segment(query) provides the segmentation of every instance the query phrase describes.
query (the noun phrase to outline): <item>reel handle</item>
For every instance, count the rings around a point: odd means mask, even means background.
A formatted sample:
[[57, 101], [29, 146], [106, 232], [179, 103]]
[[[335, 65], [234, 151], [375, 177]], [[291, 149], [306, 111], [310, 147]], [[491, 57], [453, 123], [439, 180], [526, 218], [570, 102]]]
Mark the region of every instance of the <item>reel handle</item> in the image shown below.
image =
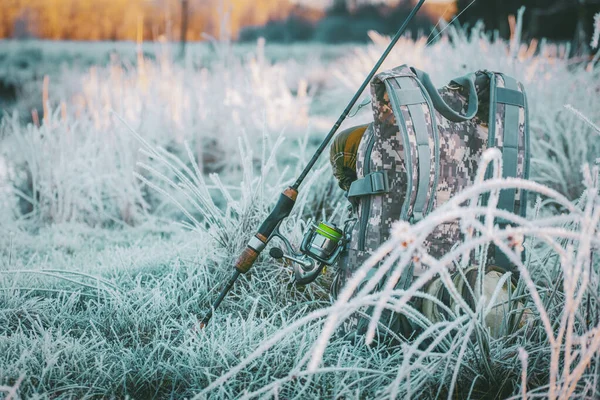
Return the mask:
[[297, 263], [306, 268], [310, 268], [313, 263], [305, 258], [303, 257], [296, 257], [284, 254], [283, 250], [277, 247], [273, 247], [269, 252], [270, 256], [276, 259], [280, 259], [283, 258], [290, 261]]

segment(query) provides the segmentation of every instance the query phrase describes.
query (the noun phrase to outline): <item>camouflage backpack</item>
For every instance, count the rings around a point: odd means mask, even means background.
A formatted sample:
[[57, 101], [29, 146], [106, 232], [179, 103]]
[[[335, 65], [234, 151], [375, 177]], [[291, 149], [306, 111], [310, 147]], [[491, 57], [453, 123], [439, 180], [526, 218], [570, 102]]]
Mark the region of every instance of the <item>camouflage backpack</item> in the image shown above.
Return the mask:
[[[455, 79], [442, 89], [436, 89], [427, 73], [405, 66], [401, 66], [377, 75], [371, 82], [371, 91], [374, 122], [367, 126], [357, 127], [341, 133], [332, 147], [332, 164], [340, 185], [354, 204], [357, 219], [348, 248], [340, 262], [333, 289], [335, 295], [356, 269], [389, 237], [393, 221], [402, 220], [416, 223], [473, 182], [483, 150], [495, 146], [503, 152], [504, 177], [529, 178], [529, 150], [527, 100], [523, 85], [507, 75], [486, 71], [480, 71]], [[461, 233], [458, 221], [439, 225], [426, 242], [430, 254], [439, 258], [460, 240]], [[526, 192], [518, 190], [502, 190], [498, 207], [524, 216], [526, 211]], [[510, 269], [505, 255], [497, 249], [491, 249], [489, 262], [506, 269]], [[414, 265], [398, 284], [405, 287], [424, 271]]]

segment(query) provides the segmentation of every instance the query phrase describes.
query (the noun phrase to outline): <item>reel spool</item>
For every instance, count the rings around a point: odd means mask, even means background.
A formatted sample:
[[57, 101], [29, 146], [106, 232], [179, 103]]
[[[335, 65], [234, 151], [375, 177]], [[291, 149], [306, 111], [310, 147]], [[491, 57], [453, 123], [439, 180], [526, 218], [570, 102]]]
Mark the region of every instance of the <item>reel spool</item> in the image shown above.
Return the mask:
[[317, 225], [312, 225], [305, 235], [301, 245], [300, 250], [303, 254], [327, 265], [333, 264], [336, 260], [343, 247], [344, 232], [336, 227], [334, 224], [330, 224], [322, 222]]
[[297, 285], [304, 285], [313, 282], [322, 271], [324, 267], [335, 263], [349, 240], [352, 224], [348, 224], [355, 221], [351, 220], [346, 222], [344, 230], [339, 229], [336, 225], [332, 223], [322, 222], [317, 225], [312, 225], [305, 234], [300, 247], [300, 254], [295, 251], [288, 240], [281, 234], [278, 227], [273, 235], [281, 239], [285, 246], [288, 253], [287, 255], [279, 247], [274, 247], [270, 250], [270, 254], [273, 258], [278, 259], [284, 258], [294, 263], [294, 280]]

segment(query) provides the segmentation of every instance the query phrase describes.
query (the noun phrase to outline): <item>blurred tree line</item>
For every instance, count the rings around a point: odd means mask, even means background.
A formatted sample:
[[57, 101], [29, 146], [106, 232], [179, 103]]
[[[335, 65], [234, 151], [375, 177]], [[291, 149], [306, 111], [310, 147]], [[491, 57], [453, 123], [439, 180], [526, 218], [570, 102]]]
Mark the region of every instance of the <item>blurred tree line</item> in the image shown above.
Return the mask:
[[[221, 27], [227, 27], [234, 39], [242, 26], [264, 24], [271, 20], [284, 19], [297, 6], [288, 0], [189, 0], [185, 1], [179, 0], [0, 0], [0, 38], [21, 38], [32, 37], [48, 39], [91, 40], [136, 40], [141, 33], [144, 40], [156, 40], [162, 36], [179, 39], [183, 31], [186, 40], [201, 40], [203, 33], [214, 36], [219, 36]], [[186, 6], [186, 20], [181, 17], [183, 5]], [[303, 17], [309, 20], [314, 17], [306, 13]], [[185, 22], [185, 29], [181, 29]]]
[[[337, 0], [312, 2], [308, 0], [0, 0], [0, 38], [38, 38], [60, 40], [154, 40], [164, 37], [183, 42], [204, 39], [204, 34], [217, 37], [224, 33], [220, 30], [225, 28], [230, 37], [237, 39], [241, 32], [241, 40], [254, 40], [261, 35], [272, 41], [286, 42], [309, 40], [328, 42], [367, 41], [367, 31], [373, 29], [385, 34], [394, 32], [398, 22], [406, 16], [414, 0], [395, 0], [396, 5], [385, 5], [389, 0]], [[430, 18], [420, 14], [410, 28], [414, 32], [431, 28]], [[324, 11], [326, 3], [331, 7]]]
[[[385, 34], [393, 34], [416, 0], [0, 0], [0, 38], [15, 37], [33, 37], [49, 39], [92, 40], [154, 40], [165, 37], [171, 40], [203, 40], [203, 34], [253, 40], [260, 36], [274, 42], [316, 41], [333, 43], [366, 41], [369, 29]], [[464, 25], [473, 25], [482, 18], [487, 30], [497, 30], [503, 38], [510, 36], [509, 15], [515, 15], [521, 6], [526, 6], [524, 29], [525, 38], [546, 37], [556, 40], [573, 40], [577, 48], [584, 49], [592, 33], [593, 15], [600, 10], [600, 0], [454, 0], [456, 4], [448, 3], [426, 3], [424, 10], [414, 20], [409, 29], [414, 35], [420, 31], [429, 32], [434, 21], [445, 11], [446, 20], [457, 12], [464, 12], [458, 20]]]
[[[368, 31], [373, 30], [383, 34], [393, 35], [397, 30], [399, 22], [404, 20], [413, 8], [413, 2], [409, 0], [402, 0], [393, 2], [361, 0], [334, 0], [321, 18], [313, 22], [305, 19], [295, 13], [282, 20], [270, 21], [264, 26], [245, 27], [240, 31], [240, 41], [251, 41], [263, 36], [269, 41], [282, 42], [307, 41], [315, 41], [329, 43], [354, 42], [368, 42]], [[419, 13], [411, 22], [407, 29], [415, 35], [429, 30], [433, 27], [430, 13]], [[454, 7], [450, 6], [448, 10], [453, 11]], [[452, 17], [452, 11], [447, 15]]]
[[[460, 13], [458, 20], [463, 26], [473, 26], [479, 19], [484, 22], [486, 31], [496, 31], [503, 39], [511, 36], [509, 17], [516, 15], [521, 7], [526, 7], [523, 26], [524, 39], [543, 38], [561, 41], [572, 41], [574, 48], [581, 52], [587, 51], [588, 44], [593, 32], [593, 22], [595, 13], [600, 12], [600, 0], [454, 0], [454, 7], [448, 7], [448, 3], [425, 3], [424, 10], [415, 19], [409, 29], [414, 33], [420, 31], [429, 31], [432, 26], [431, 21], [436, 21], [442, 15], [447, 19]], [[261, 35], [272, 41], [289, 42], [300, 40], [314, 40], [323, 42], [368, 41], [367, 32], [372, 29], [385, 34], [394, 34], [399, 24], [408, 14], [416, 0], [331, 0], [331, 5], [323, 18], [313, 23], [292, 15], [283, 20], [271, 21], [265, 26], [243, 28], [239, 39], [252, 40]]]

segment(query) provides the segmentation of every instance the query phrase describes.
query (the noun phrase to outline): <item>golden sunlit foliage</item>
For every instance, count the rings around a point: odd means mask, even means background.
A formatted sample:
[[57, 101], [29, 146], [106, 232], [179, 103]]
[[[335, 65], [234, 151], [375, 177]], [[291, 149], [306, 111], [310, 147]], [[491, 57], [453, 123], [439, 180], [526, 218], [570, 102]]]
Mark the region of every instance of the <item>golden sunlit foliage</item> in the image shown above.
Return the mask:
[[[165, 36], [172, 38], [180, 38], [182, 0], [2, 0], [0, 7], [0, 38], [29, 36], [48, 39], [97, 40], [136, 40], [139, 29], [143, 27], [144, 40], [153, 40]], [[189, 17], [187, 35], [188, 40], [203, 40], [203, 33], [215, 36], [219, 35], [220, 26], [227, 26], [231, 31], [232, 37], [236, 37], [241, 27], [251, 25], [261, 25], [273, 19], [283, 19], [298, 7], [288, 0], [188, 0]]]
[[[284, 19], [293, 13], [311, 21], [315, 21], [324, 15], [325, 5], [332, 3], [327, 1], [291, 0], [0, 0], [0, 38], [12, 38], [31, 37], [58, 40], [136, 40], [141, 33], [145, 40], [154, 40], [164, 37], [178, 40], [181, 36], [181, 31], [183, 2], [187, 1], [188, 19], [186, 34], [187, 40], [204, 40], [204, 34], [216, 37], [221, 36], [221, 27], [225, 27], [232, 38], [237, 38], [241, 28], [246, 26], [263, 25], [269, 21]], [[424, 11], [435, 20], [443, 15], [447, 19], [454, 15], [455, 9], [454, 2], [446, 0], [428, 4]], [[352, 9], [364, 2], [354, 0], [347, 2]], [[389, 3], [397, 4], [398, 0], [394, 0]]]

